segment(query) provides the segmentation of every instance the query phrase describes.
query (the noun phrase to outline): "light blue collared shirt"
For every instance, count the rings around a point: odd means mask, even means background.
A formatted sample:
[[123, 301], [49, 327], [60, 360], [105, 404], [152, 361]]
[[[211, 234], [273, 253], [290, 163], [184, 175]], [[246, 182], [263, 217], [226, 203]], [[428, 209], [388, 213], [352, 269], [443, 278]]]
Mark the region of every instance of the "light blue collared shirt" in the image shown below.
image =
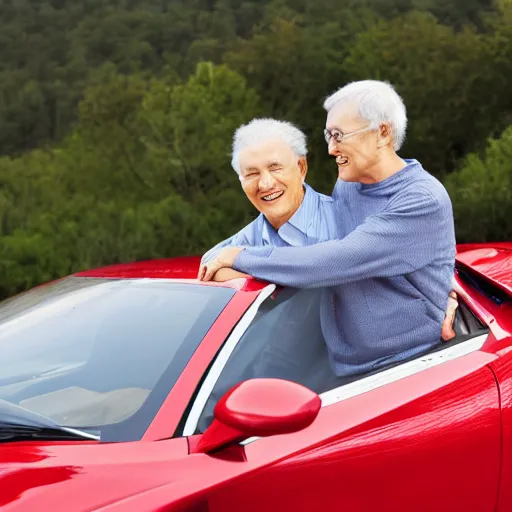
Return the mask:
[[338, 238], [339, 228], [336, 218], [334, 200], [330, 197], [317, 192], [305, 183], [305, 193], [303, 201], [293, 216], [282, 226], [277, 231], [262, 214], [236, 234], [216, 245], [203, 256], [202, 262], [210, 261], [222, 249], [226, 247], [260, 247], [264, 246], [279, 247], [297, 247], [306, 246]]

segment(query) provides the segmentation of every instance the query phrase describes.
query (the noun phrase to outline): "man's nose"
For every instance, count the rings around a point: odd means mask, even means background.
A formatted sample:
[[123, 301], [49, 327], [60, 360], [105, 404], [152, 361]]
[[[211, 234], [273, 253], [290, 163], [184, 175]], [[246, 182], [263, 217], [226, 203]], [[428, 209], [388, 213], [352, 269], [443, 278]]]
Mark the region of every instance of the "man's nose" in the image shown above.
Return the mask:
[[336, 143], [333, 137], [332, 136], [329, 140], [328, 147], [328, 153], [332, 156], [337, 156], [338, 154], [338, 148]]
[[272, 188], [275, 184], [275, 180], [271, 172], [264, 172], [260, 174], [259, 182], [258, 185], [260, 190], [268, 190]]

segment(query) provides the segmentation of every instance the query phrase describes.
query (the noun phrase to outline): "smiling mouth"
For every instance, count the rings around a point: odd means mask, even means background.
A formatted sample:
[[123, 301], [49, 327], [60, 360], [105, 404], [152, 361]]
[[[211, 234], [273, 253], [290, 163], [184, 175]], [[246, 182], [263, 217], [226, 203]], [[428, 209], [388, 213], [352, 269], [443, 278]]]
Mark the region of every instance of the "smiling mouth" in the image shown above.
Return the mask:
[[262, 199], [263, 200], [267, 202], [271, 202], [274, 201], [280, 197], [284, 194], [284, 191], [280, 191], [273, 193], [266, 196], [263, 196]]
[[344, 166], [348, 164], [349, 162], [349, 161], [348, 157], [342, 156], [340, 156], [336, 158], [336, 162], [338, 166]]

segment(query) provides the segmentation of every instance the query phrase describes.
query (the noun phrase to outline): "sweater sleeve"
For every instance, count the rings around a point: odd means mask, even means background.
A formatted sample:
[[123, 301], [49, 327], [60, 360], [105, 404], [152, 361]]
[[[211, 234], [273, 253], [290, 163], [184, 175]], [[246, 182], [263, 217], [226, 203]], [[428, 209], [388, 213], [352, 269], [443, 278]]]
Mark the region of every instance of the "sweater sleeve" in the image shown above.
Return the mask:
[[453, 228], [453, 214], [449, 198], [440, 201], [427, 190], [407, 191], [392, 199], [384, 211], [370, 216], [359, 226], [343, 239], [330, 241], [306, 247], [264, 248], [247, 248], [237, 256], [232, 268], [252, 275], [257, 278], [281, 285], [302, 288], [312, 288], [333, 286], [369, 278], [387, 277], [410, 273], [423, 267], [434, 261], [452, 258], [455, 252], [455, 242]]

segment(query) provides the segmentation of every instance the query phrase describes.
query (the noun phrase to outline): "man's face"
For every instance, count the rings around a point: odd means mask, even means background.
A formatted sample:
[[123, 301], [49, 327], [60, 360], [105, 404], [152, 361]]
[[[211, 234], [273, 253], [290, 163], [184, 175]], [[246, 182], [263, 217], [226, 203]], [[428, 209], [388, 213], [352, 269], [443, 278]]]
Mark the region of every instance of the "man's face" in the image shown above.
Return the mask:
[[262, 213], [274, 228], [278, 229], [291, 218], [302, 202], [304, 194], [303, 181], [307, 172], [307, 163], [305, 157], [298, 157], [288, 145], [280, 139], [274, 138], [244, 149], [240, 154], [240, 174], [242, 187], [248, 198], [258, 211]]
[[330, 138], [328, 145], [329, 154], [335, 157], [338, 168], [338, 176], [342, 181], [368, 183], [371, 171], [378, 163], [378, 145], [379, 139], [377, 130], [367, 130], [350, 136], [351, 132], [363, 130], [369, 126], [369, 122], [360, 117], [355, 107], [345, 104], [340, 104], [334, 106], [328, 113], [325, 128], [333, 133], [341, 133], [349, 136], [336, 143], [335, 137]]

